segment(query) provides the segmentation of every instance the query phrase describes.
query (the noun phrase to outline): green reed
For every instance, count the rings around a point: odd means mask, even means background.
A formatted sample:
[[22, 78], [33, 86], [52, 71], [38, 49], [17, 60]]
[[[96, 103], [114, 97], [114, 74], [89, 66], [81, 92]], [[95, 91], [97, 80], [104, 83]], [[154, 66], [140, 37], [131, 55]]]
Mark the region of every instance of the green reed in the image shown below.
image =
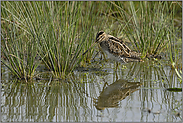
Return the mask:
[[[182, 37], [180, 36], [182, 28], [180, 27], [175, 26], [175, 23], [174, 23], [176, 19], [175, 14], [180, 15], [178, 11], [182, 9], [182, 7], [179, 2], [170, 2], [166, 1], [164, 2], [111, 2], [111, 4], [116, 7], [114, 7], [114, 11], [117, 13], [118, 17], [116, 17], [123, 27], [122, 31], [128, 38], [132, 43], [134, 50], [135, 48], [138, 52], [142, 53], [142, 57], [145, 57], [151, 55], [155, 56], [158, 55], [168, 56], [170, 62], [172, 67], [175, 71], [175, 72], [181, 80], [182, 79], [181, 74], [182, 74], [181, 70], [182, 66], [181, 61], [181, 53], [180, 55], [181, 49], [181, 43], [179, 43]], [[125, 7], [128, 6], [130, 7]], [[178, 17], [181, 18], [183, 17]]]
[[[176, 74], [180, 80], [180, 82], [182, 82], [182, 78], [181, 73], [182, 75], [181, 67], [182, 69], [182, 63], [181, 65], [182, 57], [181, 59], [182, 55], [181, 53], [182, 49], [181, 48], [182, 40], [178, 35], [182, 33], [182, 31], [181, 33], [182, 27], [175, 26], [175, 8], [178, 7], [174, 4], [171, 4], [172, 8], [172, 10], [169, 16], [170, 16], [170, 17], [172, 21], [170, 25], [170, 27], [168, 31], [168, 37], [167, 35], [169, 43], [168, 44], [166, 47], [166, 52], [167, 50], [168, 57], [170, 61], [171, 66], [175, 71]], [[182, 9], [182, 6], [178, 6], [181, 7]], [[177, 4], [179, 5], [178, 2]]]
[[[91, 45], [95, 38], [93, 32], [97, 32], [98, 28], [94, 29], [94, 26], [97, 24], [103, 25], [98, 21], [98, 15], [101, 10], [96, 11], [97, 7], [92, 4], [98, 5], [94, 2], [41, 2], [17, 2], [2, 2], [2, 19], [5, 24], [1, 26], [3, 27], [1, 38], [2, 36], [2, 48], [3, 54], [6, 59], [1, 61], [10, 69], [13, 74], [19, 78], [28, 80], [33, 78], [38, 74], [35, 74], [36, 68], [39, 66], [40, 62], [43, 62], [55, 78], [64, 78], [71, 74], [76, 65], [83, 65], [86, 60], [92, 56], [93, 50], [89, 51], [88, 54], [91, 54], [83, 57], [81, 54]], [[7, 41], [7, 39], [11, 41]]]
[[[169, 3], [170, 2], [150, 2], [144, 1], [146, 2], [129, 2], [124, 5], [123, 3], [119, 2], [115, 3], [111, 2], [116, 7], [120, 17], [124, 19], [118, 21], [124, 26], [123, 30], [122, 30], [131, 42], [133, 42], [133, 47], [138, 51], [142, 53], [142, 57], [146, 57], [148, 55], [158, 55], [164, 51], [169, 42], [169, 38], [168, 40], [169, 35], [169, 31], [172, 27], [168, 26], [172, 23], [172, 18], [168, 15], [174, 10], [170, 8], [172, 3], [173, 5], [173, 2]], [[129, 8], [125, 8], [125, 6], [129, 6]]]
[[[45, 31], [43, 35], [43, 40], [40, 44], [40, 55], [46, 65], [52, 73], [56, 78], [64, 78], [71, 74], [76, 65], [83, 65], [83, 62], [84, 58], [82, 54], [93, 41], [92, 39], [94, 39], [92, 35], [93, 28], [97, 15], [92, 17], [90, 16], [94, 10], [94, 8], [91, 2], [91, 4], [83, 2], [65, 2], [61, 6], [54, 2], [53, 3], [49, 2], [50, 5], [46, 8], [50, 9], [46, 18], [41, 20], [45, 20], [48, 22], [44, 22], [47, 24]], [[83, 6], [87, 6], [84, 9]], [[54, 10], [52, 11], [50, 10], [54, 8]], [[89, 10], [83, 10], [87, 8]], [[53, 12], [53, 13], [49, 13], [49, 12]]]
[[5, 57], [1, 59], [1, 62], [5, 64], [9, 69], [17, 78], [22, 79], [28, 80], [33, 78], [36, 74], [35, 71], [38, 66], [40, 62], [39, 60], [35, 61], [36, 59], [37, 53], [36, 48], [37, 50], [37, 41], [35, 37], [35, 33], [34, 26], [31, 22], [31, 18], [28, 14], [26, 10], [26, 5], [22, 2], [2, 2], [1, 5], [1, 15], [2, 13], [1, 20], [2, 20], [1, 27], [2, 28], [1, 33], [1, 39], [2, 37], [1, 43], [1, 47], [2, 55]]
[[167, 46], [170, 42], [168, 37], [170, 33], [173, 34], [171, 25], [169, 26], [172, 18], [169, 16], [170, 6], [168, 2], [99, 2], [75, 2], [77, 1], [69, 2], [42, 1], [30, 2], [23, 2], [19, 1], [15, 2], [4, 1], [1, 5], [1, 13], [2, 11], [1, 20], [2, 20], [1, 25], [2, 28], [1, 33], [2, 43], [1, 48], [3, 59], [1, 60], [11, 71], [18, 78], [27, 80], [32, 79], [37, 75], [36, 69], [42, 61], [55, 78], [65, 78], [69, 76], [76, 66], [85, 66], [85, 63], [91, 60], [97, 48], [97, 45], [88, 51], [86, 55], [82, 56], [82, 55], [95, 40], [96, 34], [100, 29], [110, 34], [120, 36], [124, 35], [132, 42], [135, 49], [142, 53], [143, 57], [149, 54], [160, 54]]

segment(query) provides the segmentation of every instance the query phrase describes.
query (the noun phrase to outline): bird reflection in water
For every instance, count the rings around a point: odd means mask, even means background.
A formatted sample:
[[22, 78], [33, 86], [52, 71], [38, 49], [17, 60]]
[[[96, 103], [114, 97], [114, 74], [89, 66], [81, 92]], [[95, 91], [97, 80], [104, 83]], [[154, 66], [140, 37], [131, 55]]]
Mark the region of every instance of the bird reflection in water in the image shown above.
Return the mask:
[[100, 95], [97, 99], [93, 98], [94, 103], [94, 107], [95, 106], [97, 110], [104, 110], [106, 108], [118, 107], [119, 100], [120, 101], [124, 99], [129, 95], [134, 92], [138, 90], [137, 88], [142, 85], [140, 82], [129, 82], [126, 80], [120, 79], [110, 85], [107, 86], [107, 83], [105, 83], [102, 91], [100, 94]]

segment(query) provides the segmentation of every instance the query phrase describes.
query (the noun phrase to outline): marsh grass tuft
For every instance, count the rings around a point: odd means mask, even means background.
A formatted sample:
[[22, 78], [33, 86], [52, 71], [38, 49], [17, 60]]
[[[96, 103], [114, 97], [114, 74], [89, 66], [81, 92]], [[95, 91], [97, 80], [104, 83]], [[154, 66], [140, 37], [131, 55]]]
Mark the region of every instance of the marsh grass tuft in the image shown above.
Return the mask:
[[[2, 41], [1, 45], [2, 57], [3, 55], [5, 59], [1, 58], [1, 62], [8, 67], [11, 72], [19, 79], [23, 79], [28, 80], [32, 79], [36, 74], [35, 71], [38, 66], [40, 62], [38, 59], [36, 62], [37, 48], [37, 43], [35, 38], [33, 34], [35, 30], [31, 30], [33, 29], [33, 24], [32, 26], [29, 20], [31, 18], [26, 13], [24, 4], [21, 2], [13, 2], [15, 3], [9, 2], [2, 2], [1, 6], [2, 12], [2, 21], [1, 28], [2, 26], [1, 35]], [[11, 8], [11, 10], [10, 10], [6, 8]], [[22, 6], [22, 8], [19, 7]]]
[[[7, 60], [1, 60], [11, 71], [14, 75], [21, 79], [27, 80], [32, 79], [36, 76], [35, 72], [40, 63], [43, 62], [55, 78], [65, 78], [70, 75], [73, 70], [77, 64], [79, 65], [84, 62], [91, 58], [93, 51], [89, 51], [89, 55], [85, 57], [81, 56], [81, 55], [92, 43], [95, 38], [93, 36], [97, 29], [93, 29], [99, 20], [98, 15], [103, 10], [96, 11], [96, 7], [93, 2], [68, 2], [55, 2], [51, 1], [47, 2], [12, 2], [6, 1], [2, 3], [2, 19], [3, 23], [2, 28], [2, 47], [3, 57]], [[91, 17], [92, 13], [97, 13]]]

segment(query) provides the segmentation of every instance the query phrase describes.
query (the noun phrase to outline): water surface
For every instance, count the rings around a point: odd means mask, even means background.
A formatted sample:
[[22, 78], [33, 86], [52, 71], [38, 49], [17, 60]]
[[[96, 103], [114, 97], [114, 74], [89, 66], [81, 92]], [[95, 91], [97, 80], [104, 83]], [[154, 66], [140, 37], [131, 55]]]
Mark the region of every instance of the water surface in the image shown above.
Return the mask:
[[143, 63], [134, 63], [120, 64], [117, 70], [115, 68], [116, 64], [112, 62], [105, 62], [101, 64], [93, 63], [92, 67], [86, 68], [77, 68], [67, 81], [53, 81], [51, 75], [48, 80], [37, 80], [27, 83], [13, 79], [7, 69], [2, 65], [2, 78], [1, 101], [2, 122], [43, 122], [47, 121], [52, 122], [92, 122], [96, 121], [99, 122], [103, 121], [107, 122], [111, 121], [112, 122], [180, 122], [182, 119], [182, 92], [170, 92], [166, 90], [166, 88], [173, 87], [182, 87], [177, 77], [170, 67], [166, 65], [166, 61], [161, 64], [155, 61], [150, 61], [148, 60]]

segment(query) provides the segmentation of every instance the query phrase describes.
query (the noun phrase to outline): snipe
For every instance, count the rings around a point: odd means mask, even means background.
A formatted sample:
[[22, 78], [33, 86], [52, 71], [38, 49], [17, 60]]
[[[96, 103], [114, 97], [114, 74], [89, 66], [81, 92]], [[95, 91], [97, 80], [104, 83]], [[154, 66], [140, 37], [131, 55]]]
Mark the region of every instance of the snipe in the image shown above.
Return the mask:
[[83, 55], [87, 53], [86, 52], [95, 44], [98, 43], [104, 53], [106, 53], [107, 56], [111, 59], [116, 61], [125, 63], [127, 62], [138, 61], [142, 61], [140, 57], [141, 55], [141, 54], [131, 50], [123, 41], [111, 35], [109, 35], [102, 31], [99, 31], [96, 36], [96, 40], [91, 46], [84, 54], [83, 52]]

